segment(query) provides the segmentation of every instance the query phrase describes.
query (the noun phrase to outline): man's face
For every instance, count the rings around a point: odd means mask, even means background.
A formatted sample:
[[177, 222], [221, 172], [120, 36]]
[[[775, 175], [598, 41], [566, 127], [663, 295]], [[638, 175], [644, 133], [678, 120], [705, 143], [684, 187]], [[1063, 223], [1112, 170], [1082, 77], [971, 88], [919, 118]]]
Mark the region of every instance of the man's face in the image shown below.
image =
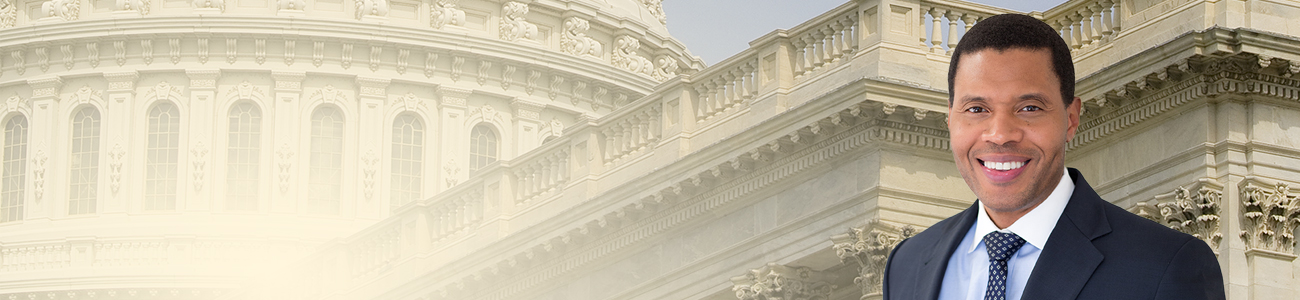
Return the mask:
[[949, 109], [948, 121], [954, 158], [962, 177], [987, 208], [995, 212], [1010, 213], [1017, 218], [1035, 207], [1051, 193], [1063, 175], [1065, 144], [1072, 138], [1079, 123], [1080, 103], [1076, 97], [1068, 108], [1061, 98], [1059, 81], [1053, 71], [1049, 52], [1045, 50], [1008, 49], [1003, 51], [989, 49], [963, 55], [954, 78], [953, 101]]

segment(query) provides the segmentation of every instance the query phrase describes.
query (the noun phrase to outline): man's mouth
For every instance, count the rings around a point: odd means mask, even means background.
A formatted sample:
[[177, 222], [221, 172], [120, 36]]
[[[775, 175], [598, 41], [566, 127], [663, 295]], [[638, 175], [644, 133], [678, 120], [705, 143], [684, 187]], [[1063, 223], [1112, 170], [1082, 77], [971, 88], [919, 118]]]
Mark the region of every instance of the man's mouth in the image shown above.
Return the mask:
[[1022, 168], [1028, 161], [1018, 161], [996, 162], [979, 160], [986, 168], [999, 171], [1005, 171]]

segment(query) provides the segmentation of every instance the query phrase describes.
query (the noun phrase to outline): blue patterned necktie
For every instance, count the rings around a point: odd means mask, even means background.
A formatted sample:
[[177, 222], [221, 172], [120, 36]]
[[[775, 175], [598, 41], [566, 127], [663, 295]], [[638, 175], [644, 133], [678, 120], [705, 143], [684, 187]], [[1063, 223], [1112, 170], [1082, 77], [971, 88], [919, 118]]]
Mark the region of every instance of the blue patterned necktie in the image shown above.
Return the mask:
[[1026, 241], [1013, 233], [1007, 233], [994, 231], [988, 234], [983, 238], [989, 257], [990, 264], [989, 269], [989, 278], [984, 300], [1005, 300], [1007, 295], [1006, 284], [1008, 273], [1008, 260]]

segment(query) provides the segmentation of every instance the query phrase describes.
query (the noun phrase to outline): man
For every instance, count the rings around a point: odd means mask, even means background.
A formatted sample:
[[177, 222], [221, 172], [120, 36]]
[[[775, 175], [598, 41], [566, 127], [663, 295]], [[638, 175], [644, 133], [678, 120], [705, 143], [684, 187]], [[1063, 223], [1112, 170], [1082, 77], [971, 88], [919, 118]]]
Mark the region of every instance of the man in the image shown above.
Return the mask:
[[1078, 128], [1081, 102], [1074, 94], [1074, 72], [1068, 46], [1049, 25], [1025, 15], [1000, 15], [983, 20], [968, 31], [953, 54], [948, 75], [950, 92], [948, 122], [954, 159], [962, 176], [979, 200], [969, 208], [900, 243], [891, 254], [884, 274], [884, 299], [1027, 299], [1225, 299], [1222, 275], [1215, 256], [1205, 242], [1137, 216], [1101, 199], [1076, 169], [1065, 169], [1065, 147]]

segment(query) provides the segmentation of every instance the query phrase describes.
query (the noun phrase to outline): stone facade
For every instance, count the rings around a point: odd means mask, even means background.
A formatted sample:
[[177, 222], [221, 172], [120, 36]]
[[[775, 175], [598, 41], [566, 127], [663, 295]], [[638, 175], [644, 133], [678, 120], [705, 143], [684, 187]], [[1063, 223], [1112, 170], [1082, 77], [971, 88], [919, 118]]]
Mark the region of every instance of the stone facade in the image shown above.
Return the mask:
[[[957, 0], [853, 0], [795, 27], [758, 37], [747, 50], [705, 69], [665, 34], [659, 1], [615, 1], [618, 5], [545, 1], [365, 1], [333, 10], [334, 1], [283, 1], [257, 18], [236, 13], [246, 6], [211, 3], [108, 12], [50, 2], [46, 17], [30, 18], [42, 5], [25, 5], [12, 19], [21, 30], [0, 31], [0, 53], [0, 84], [8, 121], [22, 115], [29, 133], [6, 169], [22, 167], [23, 216], [1, 226], [0, 294], [58, 299], [89, 295], [160, 295], [182, 299], [878, 299], [881, 265], [896, 242], [971, 205], [974, 198], [953, 165], [945, 126], [948, 53], [968, 27], [991, 15], [1018, 12]], [[1066, 165], [1081, 170], [1105, 200], [1210, 243], [1220, 258], [1230, 299], [1288, 299], [1300, 292], [1294, 231], [1299, 224], [1300, 133], [1300, 28], [1291, 25], [1300, 3], [1276, 0], [1178, 1], [1075, 0], [1033, 15], [1057, 27], [1073, 49], [1084, 113]], [[261, 127], [255, 192], [231, 186], [239, 146], [226, 137], [250, 132], [230, 125], [243, 102], [261, 108]], [[201, 14], [213, 32], [131, 33], [92, 38], [67, 26], [144, 28], [155, 15]], [[88, 107], [98, 109], [104, 128], [94, 153], [71, 146], [89, 143], [72, 120]], [[176, 147], [156, 146], [153, 132], [165, 103], [181, 112]], [[87, 165], [74, 157], [98, 157], [95, 198], [69, 192]], [[174, 184], [176, 207], [161, 212], [146, 205], [159, 184]], [[169, 274], [174, 266], [186, 266], [193, 284], [160, 283], [134, 274]], [[68, 284], [71, 277], [89, 268], [122, 286]], [[305, 23], [293, 36], [253, 29]], [[293, 265], [250, 277], [249, 269], [289, 260]], [[344, 25], [374, 29], [348, 36], [324, 29]], [[159, 178], [150, 166], [174, 168], [176, 175]], [[93, 198], [93, 213], [69, 209]], [[233, 210], [250, 197], [259, 201], [248, 211]], [[338, 166], [319, 160], [324, 154], [342, 157]], [[341, 139], [337, 149], [312, 146]], [[334, 185], [318, 174], [340, 174]], [[402, 155], [417, 145], [424, 156]], [[381, 43], [371, 31], [390, 32]]]

